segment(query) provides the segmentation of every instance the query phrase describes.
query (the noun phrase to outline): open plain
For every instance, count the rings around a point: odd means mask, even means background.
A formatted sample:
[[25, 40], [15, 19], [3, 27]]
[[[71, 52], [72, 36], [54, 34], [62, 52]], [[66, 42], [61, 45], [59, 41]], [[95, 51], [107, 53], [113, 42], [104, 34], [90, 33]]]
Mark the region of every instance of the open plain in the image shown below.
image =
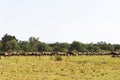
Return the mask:
[[59, 57], [51, 56], [15, 56], [11, 56], [9, 57], [1, 57], [0, 64], [0, 80], [120, 80], [120, 58], [113, 58], [110, 56], [61, 56], [59, 61]]

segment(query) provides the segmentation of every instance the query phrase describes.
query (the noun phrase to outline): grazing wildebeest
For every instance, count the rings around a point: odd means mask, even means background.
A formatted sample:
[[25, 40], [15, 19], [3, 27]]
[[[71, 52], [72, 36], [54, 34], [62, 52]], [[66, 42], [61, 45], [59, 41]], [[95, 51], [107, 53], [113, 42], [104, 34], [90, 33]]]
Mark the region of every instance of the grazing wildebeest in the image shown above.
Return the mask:
[[66, 55], [75, 56], [75, 53], [70, 51], [66, 53], [68, 54]]
[[48, 55], [53, 56], [57, 53], [53, 52], [52, 52]]
[[78, 52], [78, 56], [82, 55], [82, 52]]
[[46, 52], [47, 54], [45, 55], [50, 56], [51, 56], [51, 53], [53, 52]]
[[13, 54], [10, 52], [4, 52], [4, 56], [6, 57], [7, 56], [11, 56]]
[[12, 55], [10, 56], [19, 56], [21, 54], [18, 52], [12, 52]]
[[57, 52], [56, 55], [63, 56], [67, 56], [67, 53], [65, 52]]
[[110, 53], [112, 57], [120, 57], [120, 52], [112, 52]]
[[92, 53], [94, 52], [87, 52], [86, 55], [90, 55], [89, 56], [94, 54]]
[[26, 56], [26, 53], [25, 52], [21, 52], [20, 55], [22, 56]]
[[1, 51], [0, 56], [5, 56], [5, 54], [6, 53], [2, 52]]

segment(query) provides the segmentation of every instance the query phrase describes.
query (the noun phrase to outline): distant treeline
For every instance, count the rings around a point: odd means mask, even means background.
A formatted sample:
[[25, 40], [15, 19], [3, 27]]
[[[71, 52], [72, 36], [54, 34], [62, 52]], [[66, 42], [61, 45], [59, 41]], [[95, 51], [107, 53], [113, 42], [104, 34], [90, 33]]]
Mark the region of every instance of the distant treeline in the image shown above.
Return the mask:
[[92, 43], [86, 44], [78, 41], [74, 41], [70, 44], [71, 43], [58, 43], [60, 42], [52, 43], [47, 43], [39, 41], [39, 38], [34, 37], [30, 37], [28, 41], [20, 41], [17, 39], [16, 38], [16, 37], [11, 35], [5, 34], [0, 41], [0, 52], [66, 52], [70, 51], [79, 52], [103, 52], [108, 51], [106, 52], [116, 51], [120, 51], [120, 44], [112, 44], [104, 42], [100, 41], [102, 42]]

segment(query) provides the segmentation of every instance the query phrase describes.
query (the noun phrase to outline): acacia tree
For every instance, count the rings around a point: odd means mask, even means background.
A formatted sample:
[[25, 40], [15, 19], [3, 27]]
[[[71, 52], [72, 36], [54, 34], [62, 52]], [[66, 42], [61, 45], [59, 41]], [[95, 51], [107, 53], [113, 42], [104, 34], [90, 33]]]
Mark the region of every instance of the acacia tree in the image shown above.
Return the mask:
[[69, 51], [77, 50], [79, 52], [83, 52], [87, 51], [87, 49], [86, 45], [78, 41], [73, 41], [69, 49]]
[[87, 51], [92, 52], [99, 52], [101, 50], [100, 47], [95, 44], [91, 43], [89, 44], [87, 44]]
[[60, 50], [60, 46], [59, 42], [55, 42], [57, 43], [50, 44], [50, 45], [53, 49], [54, 52], [59, 52]]
[[58, 44], [60, 45], [60, 51], [63, 52], [67, 52], [70, 47], [70, 44], [66, 43], [62, 43]]
[[19, 43], [20, 51], [25, 52], [29, 52], [30, 50], [30, 45], [28, 41], [19, 41]]
[[109, 43], [104, 42], [100, 41], [102, 42], [98, 42], [97, 44], [101, 49], [102, 50], [114, 51], [115, 50], [113, 45]]
[[34, 52], [38, 51], [38, 47], [40, 43], [39, 38], [31, 37], [29, 38], [30, 50], [30, 51]]
[[38, 51], [43, 52], [47, 51], [45, 52], [49, 52], [54, 51], [52, 50], [54, 49], [47, 44], [42, 42], [40, 43], [39, 43], [38, 47]]
[[18, 41], [15, 36], [10, 36], [12, 35], [5, 34], [2, 38], [2, 42], [1, 40], [2, 46], [2, 51], [17, 51], [17, 50], [19, 46], [18, 45]]

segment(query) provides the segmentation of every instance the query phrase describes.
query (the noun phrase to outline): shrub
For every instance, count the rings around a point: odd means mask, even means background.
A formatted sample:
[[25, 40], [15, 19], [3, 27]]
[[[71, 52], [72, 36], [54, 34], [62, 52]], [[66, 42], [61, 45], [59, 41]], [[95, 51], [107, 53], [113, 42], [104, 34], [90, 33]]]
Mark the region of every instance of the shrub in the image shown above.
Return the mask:
[[62, 59], [62, 57], [57, 55], [55, 57], [55, 61], [61, 61]]

